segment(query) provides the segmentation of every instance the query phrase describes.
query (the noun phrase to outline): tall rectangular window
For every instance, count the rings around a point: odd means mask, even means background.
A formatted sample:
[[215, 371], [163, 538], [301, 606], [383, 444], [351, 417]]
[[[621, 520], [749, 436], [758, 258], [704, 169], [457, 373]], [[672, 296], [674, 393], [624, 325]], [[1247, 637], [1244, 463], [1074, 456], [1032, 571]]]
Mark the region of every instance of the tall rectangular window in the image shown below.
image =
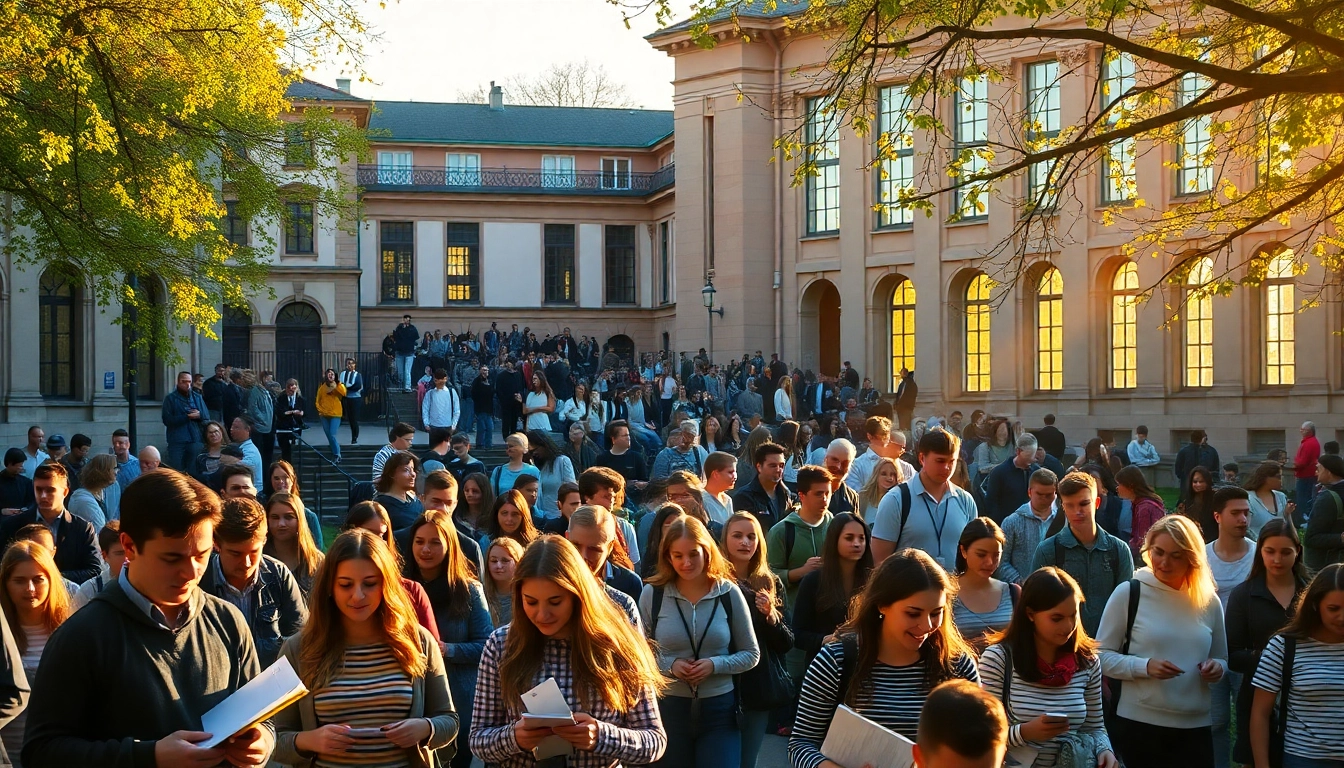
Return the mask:
[[1295, 385], [1295, 329], [1294, 264], [1291, 249], [1280, 252], [1271, 262], [1265, 280], [1266, 302], [1265, 329], [1265, 383], [1272, 386]]
[[409, 302], [414, 300], [414, 222], [381, 222], [380, 229], [381, 302]]
[[575, 156], [544, 155], [542, 159], [542, 188], [571, 188], [576, 187]]
[[377, 170], [378, 184], [399, 185], [408, 185], [412, 183], [413, 173], [413, 153], [408, 151], [378, 151], [377, 156], [378, 163]]
[[445, 160], [445, 186], [481, 186], [480, 155], [473, 153], [446, 153]]
[[445, 301], [452, 303], [479, 303], [479, 259], [480, 225], [476, 223], [455, 223], [447, 223], [445, 272], [446, 284]]
[[659, 249], [660, 267], [659, 271], [660, 281], [660, 304], [668, 304], [671, 300], [671, 241], [670, 222], [664, 221], [659, 224]]
[[[1213, 186], [1214, 169], [1209, 155], [1212, 143], [1211, 131], [1212, 125], [1212, 115], [1204, 115], [1186, 120], [1182, 127], [1177, 147], [1177, 195], [1197, 194], [1211, 191]], [[1210, 82], [1205, 76], [1192, 72], [1186, 72], [1180, 76], [1177, 91], [1177, 107], [1184, 107], [1197, 100], [1210, 86]], [[1207, 44], [1200, 60], [1208, 60]]]
[[611, 190], [629, 190], [631, 186], [631, 158], [619, 157], [602, 157], [601, 162], [601, 188]]
[[965, 387], [967, 392], [988, 392], [991, 387], [991, 317], [990, 296], [992, 288], [992, 280], [983, 273], [972, 279], [965, 292]]
[[311, 167], [313, 159], [313, 143], [301, 124], [289, 123], [285, 128], [284, 165], [288, 167]]
[[900, 204], [903, 192], [908, 195], [914, 192], [914, 161], [911, 98], [905, 86], [888, 86], [879, 91], [879, 121], [877, 143], [877, 153], [881, 160], [878, 181], [878, 196], [877, 227], [907, 226], [913, 223], [913, 211], [907, 206]]
[[545, 303], [570, 304], [575, 303], [575, 226], [568, 224], [544, 224], [544, 299]]
[[1208, 257], [1200, 257], [1190, 268], [1185, 281], [1187, 287], [1185, 311], [1185, 386], [1194, 388], [1211, 387], [1213, 383], [1213, 312], [1212, 297], [1204, 288], [1213, 278], [1213, 263]]
[[226, 213], [223, 223], [222, 233], [229, 242], [239, 246], [248, 246], [248, 240], [247, 221], [238, 213], [236, 201], [225, 201]]
[[988, 194], [982, 183], [969, 181], [988, 170], [988, 87], [987, 74], [976, 77], [963, 77], [954, 98], [955, 130], [955, 149], [961, 162], [959, 176], [962, 183], [954, 192], [954, 208], [961, 219], [974, 219], [987, 217]]
[[313, 238], [314, 224], [313, 203], [306, 203], [288, 202], [287, 207], [288, 214], [286, 226], [285, 249], [287, 254], [312, 254], [314, 250]]
[[607, 225], [605, 229], [605, 304], [637, 304], [635, 269], [636, 270], [635, 238], [635, 227], [631, 225]]
[[839, 135], [838, 116], [834, 108], [834, 100], [828, 97], [808, 98], [805, 137], [809, 159], [816, 165], [816, 174], [808, 176], [806, 184], [807, 235], [838, 233], [840, 212], [839, 189]]
[[891, 305], [891, 342], [892, 346], [891, 385], [893, 393], [901, 383], [901, 369], [915, 370], [915, 313], [916, 293], [911, 280], [904, 279], [894, 288]]
[[[1131, 54], [1116, 52], [1103, 52], [1101, 68], [1102, 79], [1100, 96], [1107, 129], [1114, 129], [1133, 107], [1133, 99], [1124, 97], [1135, 85], [1135, 62]], [[1137, 196], [1136, 169], [1135, 165], [1136, 151], [1135, 141], [1132, 137], [1109, 143], [1102, 155], [1101, 180], [1101, 201], [1107, 204], [1131, 201]]]
[[[1060, 134], [1061, 120], [1059, 65], [1057, 61], [1044, 61], [1027, 65], [1027, 136], [1030, 148], [1035, 152], [1051, 148]], [[1027, 173], [1027, 204], [1030, 208], [1053, 209], [1058, 195], [1057, 182], [1053, 177], [1056, 164], [1051, 161], [1032, 164]]]
[[1111, 333], [1112, 358], [1111, 367], [1113, 389], [1134, 389], [1137, 385], [1137, 309], [1139, 297], [1139, 283], [1136, 265], [1132, 262], [1125, 262], [1117, 270], [1112, 282]]
[[1063, 323], [1062, 301], [1063, 289], [1062, 277], [1058, 269], [1051, 267], [1042, 277], [1038, 286], [1037, 309], [1037, 390], [1048, 391], [1062, 389]]

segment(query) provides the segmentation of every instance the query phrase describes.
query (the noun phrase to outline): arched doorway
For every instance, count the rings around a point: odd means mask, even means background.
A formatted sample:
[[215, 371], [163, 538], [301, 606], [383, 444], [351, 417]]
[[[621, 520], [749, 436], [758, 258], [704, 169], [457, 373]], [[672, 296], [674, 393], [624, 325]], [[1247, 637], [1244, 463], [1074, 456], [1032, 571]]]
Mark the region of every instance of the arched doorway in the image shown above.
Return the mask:
[[630, 366], [634, 365], [635, 346], [631, 338], [623, 334], [620, 334], [609, 337], [606, 343], [611, 349], [620, 359], [623, 365]]
[[245, 308], [225, 306], [222, 315], [222, 363], [232, 367], [245, 368], [250, 366], [251, 340], [251, 312]]
[[802, 306], [799, 314], [801, 326], [801, 355], [805, 369], [815, 364], [817, 374], [833, 375], [839, 374], [841, 363], [840, 338], [840, 321], [841, 305], [839, 291], [831, 281], [823, 279], [814, 282], [806, 288], [802, 298]]
[[320, 382], [322, 371], [321, 317], [311, 304], [299, 302], [284, 306], [279, 312], [276, 319], [276, 380], [282, 383], [289, 378], [296, 378], [302, 391], [308, 392]]

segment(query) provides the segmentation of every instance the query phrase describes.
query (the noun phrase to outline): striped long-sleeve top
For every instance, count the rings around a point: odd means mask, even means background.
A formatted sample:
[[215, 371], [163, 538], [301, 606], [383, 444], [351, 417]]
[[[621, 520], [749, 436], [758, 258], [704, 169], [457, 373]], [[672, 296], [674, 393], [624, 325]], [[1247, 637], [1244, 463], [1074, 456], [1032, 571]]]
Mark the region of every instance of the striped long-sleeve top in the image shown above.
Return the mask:
[[[501, 694], [500, 667], [509, 625], [494, 631], [486, 643], [481, 659], [472, 713], [469, 741], [471, 750], [487, 764], [501, 768], [523, 768], [537, 765], [532, 753], [521, 749], [514, 738], [513, 726], [522, 713], [521, 702], [504, 702]], [[651, 687], [646, 691], [636, 707], [628, 712], [617, 712], [601, 702], [587, 713], [599, 722], [596, 747], [590, 752], [576, 752], [566, 763], [571, 768], [617, 768], [625, 764], [648, 764], [661, 757], [667, 745], [654, 691]], [[575, 691], [570, 644], [567, 640], [548, 639], [544, 646], [541, 665], [533, 681], [534, 686], [553, 676], [572, 711], [583, 711]]]
[[[1039, 750], [1034, 768], [1051, 768], [1057, 764], [1059, 745], [1056, 740], [1045, 742], [1029, 742], [1021, 735], [1022, 724], [1046, 713], [1066, 714], [1069, 718], [1071, 731], [1094, 732], [1100, 743], [1109, 749], [1109, 742], [1103, 725], [1101, 664], [1095, 659], [1090, 667], [1078, 669], [1068, 684], [1060, 687], [1049, 687], [1023, 680], [1015, 667], [1012, 675], [1008, 699], [1005, 705], [1010, 724], [1009, 748], [1028, 744]], [[1007, 648], [1000, 643], [986, 649], [980, 658], [981, 681], [986, 691], [1002, 699]]]
[[[836, 641], [823, 646], [811, 663], [804, 678], [793, 731], [789, 743], [789, 757], [792, 768], [818, 768], [825, 759], [821, 748], [838, 704], [843, 703], [843, 693], [840, 689], [844, 652], [842, 642]], [[872, 695], [853, 707], [859, 714], [912, 740], [916, 740], [920, 711], [933, 686], [925, 678], [924, 663], [920, 661], [911, 665], [896, 667], [877, 662], [869, 674]], [[975, 660], [964, 654], [954, 662], [955, 677], [980, 682]]]

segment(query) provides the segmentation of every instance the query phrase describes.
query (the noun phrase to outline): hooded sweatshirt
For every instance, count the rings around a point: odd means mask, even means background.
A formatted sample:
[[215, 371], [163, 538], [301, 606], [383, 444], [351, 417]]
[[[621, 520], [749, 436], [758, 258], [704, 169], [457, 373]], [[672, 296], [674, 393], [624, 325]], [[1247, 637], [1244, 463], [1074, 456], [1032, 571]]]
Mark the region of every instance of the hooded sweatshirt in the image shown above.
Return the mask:
[[[761, 655], [752, 624], [751, 609], [739, 587], [732, 581], [719, 579], [714, 581], [707, 594], [694, 604], [681, 595], [674, 580], [664, 586], [661, 605], [653, 605], [654, 585], [645, 584], [637, 606], [646, 631], [654, 625], [653, 618], [657, 612], [656, 631], [650, 636], [655, 642], [659, 669], [670, 678], [672, 665], [679, 658], [713, 659], [713, 671], [694, 691], [683, 681], [673, 678], [664, 696], [709, 698], [734, 691], [733, 677], [756, 666]], [[730, 618], [720, 599], [724, 594], [732, 605]], [[697, 643], [700, 648], [697, 657], [694, 647]]]
[[[772, 526], [766, 536], [768, 565], [773, 573], [786, 585], [787, 606], [791, 609], [794, 604], [801, 581], [790, 583], [788, 571], [803, 566], [809, 558], [821, 555], [828, 528], [833, 516], [830, 511], [824, 511], [820, 521], [815, 525], [809, 524], [795, 511], [786, 516], [784, 520]], [[787, 546], [787, 528], [794, 525], [794, 543], [791, 551]]]
[[[1102, 670], [1106, 676], [1124, 681], [1117, 712], [1120, 717], [1148, 724], [1174, 728], [1189, 729], [1211, 726], [1211, 705], [1210, 684], [1202, 679], [1197, 665], [1211, 658], [1227, 672], [1227, 646], [1222, 605], [1213, 593], [1201, 611], [1193, 607], [1187, 594], [1163, 584], [1149, 568], [1141, 568], [1133, 576], [1142, 586], [1128, 654], [1118, 652], [1124, 640], [1131, 584], [1127, 582], [1118, 586], [1107, 603], [1098, 634]], [[1151, 659], [1166, 659], [1185, 672], [1165, 681], [1149, 677], [1146, 666]]]

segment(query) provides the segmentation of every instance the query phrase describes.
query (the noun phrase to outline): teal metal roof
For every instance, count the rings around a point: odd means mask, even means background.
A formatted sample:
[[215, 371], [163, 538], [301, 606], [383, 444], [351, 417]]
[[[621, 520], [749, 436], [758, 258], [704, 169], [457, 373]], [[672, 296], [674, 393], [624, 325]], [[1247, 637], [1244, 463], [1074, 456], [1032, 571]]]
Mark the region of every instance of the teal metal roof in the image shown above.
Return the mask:
[[343, 101], [366, 102], [367, 100], [358, 97], [344, 91], [309, 80], [301, 79], [289, 85], [286, 91], [286, 98], [293, 100], [334, 101]]
[[506, 105], [497, 111], [484, 104], [378, 101], [369, 126], [374, 142], [529, 145], [534, 146], [576, 146], [649, 148], [673, 133], [673, 112], [657, 110]]

